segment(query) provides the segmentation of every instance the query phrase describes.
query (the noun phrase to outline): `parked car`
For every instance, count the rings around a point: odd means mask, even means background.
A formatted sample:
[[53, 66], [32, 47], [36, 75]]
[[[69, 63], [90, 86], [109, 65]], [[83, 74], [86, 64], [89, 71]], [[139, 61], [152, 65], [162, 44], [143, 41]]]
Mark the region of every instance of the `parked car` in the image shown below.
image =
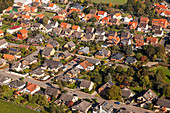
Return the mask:
[[121, 102], [116, 102], [114, 103], [119, 105], [120, 103]]

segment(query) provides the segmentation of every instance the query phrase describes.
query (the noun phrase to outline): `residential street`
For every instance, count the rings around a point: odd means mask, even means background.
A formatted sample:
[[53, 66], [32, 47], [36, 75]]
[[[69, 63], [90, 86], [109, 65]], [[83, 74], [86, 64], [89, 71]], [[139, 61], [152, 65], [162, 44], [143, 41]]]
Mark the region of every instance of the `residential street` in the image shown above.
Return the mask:
[[[118, 105], [114, 103], [116, 101], [110, 100], [105, 100], [101, 98], [97, 97], [96, 97], [93, 95], [82, 92], [77, 89], [70, 89], [65, 87], [64, 89], [68, 91], [68, 93], [72, 94], [76, 94], [79, 98], [85, 98], [92, 99], [97, 98], [98, 100], [98, 102], [106, 101], [111, 104], [116, 108], [126, 108], [128, 110], [138, 113], [151, 113], [154, 111], [151, 111], [137, 107], [130, 105], [126, 105], [122, 103], [119, 105]], [[42, 82], [35, 80], [34, 79], [25, 77], [24, 79], [25, 83], [26, 81], [29, 82], [36, 84], [44, 88], [47, 88], [47, 86], [51, 86], [51, 85], [49, 82], [51, 81], [51, 79], [45, 82]], [[14, 74], [7, 73], [3, 71], [0, 71], [0, 74], [8, 76], [12, 78], [13, 79], [18, 80], [20, 77], [21, 79], [21, 77]], [[56, 85], [52, 85], [53, 87], [59, 87]], [[59, 74], [65, 73], [63, 72]]]

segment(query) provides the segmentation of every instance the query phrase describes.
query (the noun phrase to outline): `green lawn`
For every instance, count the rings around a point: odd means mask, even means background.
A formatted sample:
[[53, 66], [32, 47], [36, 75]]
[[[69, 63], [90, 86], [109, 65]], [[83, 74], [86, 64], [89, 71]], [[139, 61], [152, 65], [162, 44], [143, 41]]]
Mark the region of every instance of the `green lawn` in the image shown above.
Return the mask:
[[54, 16], [55, 13], [47, 12], [42, 13], [46, 16], [50, 18]]
[[1, 105], [0, 113], [36, 113], [38, 112], [22, 107], [15, 104], [10, 103], [3, 101], [0, 100], [0, 107]]
[[128, 1], [126, 0], [92, 0], [92, 2], [101, 3], [99, 2], [106, 3], [112, 3], [113, 5], [118, 4], [122, 5], [126, 3]]
[[167, 77], [163, 80], [166, 82], [170, 84], [170, 70], [168, 68], [162, 67], [158, 67], [150, 69], [150, 71], [157, 71], [159, 69], [163, 71], [166, 76]]

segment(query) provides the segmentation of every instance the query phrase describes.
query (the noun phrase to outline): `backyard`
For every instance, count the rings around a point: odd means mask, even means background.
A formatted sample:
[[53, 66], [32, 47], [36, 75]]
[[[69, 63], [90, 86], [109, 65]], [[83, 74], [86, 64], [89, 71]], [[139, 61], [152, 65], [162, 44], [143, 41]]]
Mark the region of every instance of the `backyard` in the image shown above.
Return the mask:
[[114, 5], [118, 4], [121, 5], [125, 4], [127, 1], [128, 0], [92, 0], [93, 2], [100, 3], [100, 2], [105, 3], [112, 3]]
[[3, 101], [0, 100], [0, 107], [1, 105], [0, 113], [36, 113], [38, 112], [22, 107], [15, 104], [10, 103]]
[[170, 70], [168, 68], [162, 67], [160, 67], [162, 66], [150, 69], [150, 71], [157, 71], [159, 69], [163, 71], [166, 76], [164, 80], [166, 83], [170, 83]]

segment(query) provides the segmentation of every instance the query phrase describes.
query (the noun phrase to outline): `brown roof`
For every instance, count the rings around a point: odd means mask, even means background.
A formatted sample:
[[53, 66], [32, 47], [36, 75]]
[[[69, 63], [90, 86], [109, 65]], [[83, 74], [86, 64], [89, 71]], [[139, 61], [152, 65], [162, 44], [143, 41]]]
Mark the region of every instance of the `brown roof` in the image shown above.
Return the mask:
[[89, 66], [93, 66], [94, 65], [90, 63], [86, 60], [80, 63], [80, 65], [85, 69], [89, 67]]

